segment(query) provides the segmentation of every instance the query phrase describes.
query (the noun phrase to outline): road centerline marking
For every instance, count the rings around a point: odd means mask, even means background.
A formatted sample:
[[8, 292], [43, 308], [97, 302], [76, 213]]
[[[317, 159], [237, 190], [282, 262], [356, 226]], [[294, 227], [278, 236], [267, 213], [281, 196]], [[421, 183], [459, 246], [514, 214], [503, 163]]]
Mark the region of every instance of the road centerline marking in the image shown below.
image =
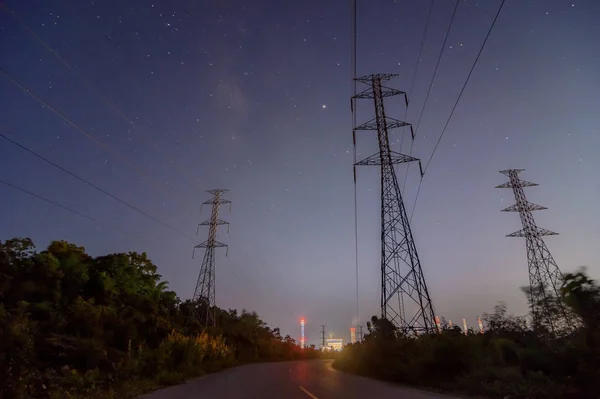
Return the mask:
[[319, 399], [319, 398], [310, 392], [305, 388], [301, 386], [298, 386], [298, 388], [302, 391], [308, 396], [312, 399]]

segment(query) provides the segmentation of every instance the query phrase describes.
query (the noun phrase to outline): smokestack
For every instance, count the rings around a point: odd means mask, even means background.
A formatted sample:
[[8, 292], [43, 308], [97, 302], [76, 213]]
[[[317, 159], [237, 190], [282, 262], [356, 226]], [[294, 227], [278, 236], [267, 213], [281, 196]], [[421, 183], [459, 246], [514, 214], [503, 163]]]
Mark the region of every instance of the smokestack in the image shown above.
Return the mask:
[[466, 320], [467, 319], [463, 318], [463, 331], [466, 336], [468, 334], [468, 330]]

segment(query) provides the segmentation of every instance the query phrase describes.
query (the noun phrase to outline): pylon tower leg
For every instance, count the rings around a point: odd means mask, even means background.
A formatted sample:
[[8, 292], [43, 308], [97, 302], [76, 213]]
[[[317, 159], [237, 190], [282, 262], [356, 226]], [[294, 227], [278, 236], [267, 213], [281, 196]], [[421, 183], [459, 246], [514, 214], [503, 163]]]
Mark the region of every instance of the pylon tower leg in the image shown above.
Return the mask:
[[195, 290], [193, 300], [200, 302], [202, 307], [206, 307], [205, 314], [201, 315], [206, 326], [214, 326], [216, 322], [214, 313], [215, 299], [215, 252], [213, 247], [206, 247]]

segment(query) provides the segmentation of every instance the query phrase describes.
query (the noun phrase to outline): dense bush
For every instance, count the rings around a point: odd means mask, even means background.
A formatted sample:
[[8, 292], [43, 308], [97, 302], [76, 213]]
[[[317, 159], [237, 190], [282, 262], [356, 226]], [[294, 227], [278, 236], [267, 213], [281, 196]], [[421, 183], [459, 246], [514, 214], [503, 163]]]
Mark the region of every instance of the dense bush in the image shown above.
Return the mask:
[[504, 305], [498, 305], [493, 313], [485, 315], [486, 332], [481, 334], [470, 331], [466, 336], [459, 328], [444, 326], [441, 333], [416, 337], [403, 336], [389, 321], [374, 316], [368, 325], [369, 333], [363, 342], [346, 346], [334, 363], [335, 367], [345, 371], [395, 382], [462, 392], [496, 398], [525, 398], [529, 399], [566, 398], [600, 398], [600, 299], [600, 288], [582, 272], [566, 275], [563, 290], [563, 299], [570, 307], [580, 322], [571, 334], [559, 338], [549, 339], [528, 326], [526, 318], [508, 315]]
[[52, 242], [45, 251], [37, 252], [30, 239], [12, 239], [0, 244], [0, 398], [129, 397], [157, 386], [177, 383], [193, 376], [246, 362], [286, 360], [320, 356], [314, 348], [300, 349], [289, 336], [282, 337], [278, 329], [271, 329], [254, 313], [233, 310], [211, 309], [216, 315], [217, 327], [205, 329], [198, 320], [208, 311], [203, 303], [182, 302], [161, 280], [156, 267], [144, 253], [114, 254], [93, 258], [81, 247], [62, 241]]

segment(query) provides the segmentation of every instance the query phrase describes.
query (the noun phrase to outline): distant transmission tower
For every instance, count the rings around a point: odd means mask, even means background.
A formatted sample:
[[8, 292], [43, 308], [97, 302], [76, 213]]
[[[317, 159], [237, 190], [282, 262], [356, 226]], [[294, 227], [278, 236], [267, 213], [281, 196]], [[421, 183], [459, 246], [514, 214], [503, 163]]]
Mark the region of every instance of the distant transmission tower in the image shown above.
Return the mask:
[[507, 169], [499, 172], [509, 177], [510, 181], [495, 188], [512, 188], [516, 200], [516, 204], [503, 209], [504, 212], [519, 212], [523, 229], [506, 236], [510, 237], [526, 237], [526, 243], [529, 273], [529, 292], [534, 325], [546, 327], [553, 336], [570, 329], [570, 317], [561, 296], [560, 290], [563, 280], [562, 273], [541, 237], [558, 234], [537, 226], [532, 215], [532, 211], [543, 210], [548, 208], [529, 202], [526, 198], [523, 187], [537, 186], [538, 184], [520, 180], [518, 176], [524, 169]]
[[216, 240], [217, 231], [218, 225], [229, 225], [228, 222], [219, 219], [219, 213], [220, 205], [225, 204], [231, 204], [230, 200], [222, 199], [221, 194], [230, 191], [227, 189], [213, 189], [206, 191], [214, 196], [212, 199], [205, 201], [202, 205], [212, 204], [211, 216], [209, 220], [203, 222], [198, 225], [197, 234], [200, 226], [208, 225], [209, 229], [208, 240], [194, 246], [194, 254], [196, 248], [205, 248], [205, 252], [193, 297], [193, 302], [197, 305], [200, 303], [202, 307], [206, 307], [206, 313], [204, 322], [206, 326], [216, 326], [215, 289], [215, 248], [228, 246]]
[[[388, 129], [399, 128], [412, 125], [405, 122], [386, 116], [384, 108], [384, 98], [399, 95], [403, 96], [407, 105], [408, 98], [405, 92], [384, 86], [383, 83], [397, 76], [393, 74], [375, 74], [355, 79], [359, 82], [370, 86], [356, 95], [352, 99], [373, 99], [375, 109], [375, 118], [353, 129], [353, 139], [356, 146], [356, 130], [378, 131], [379, 152], [355, 164], [355, 166], [380, 166], [381, 188], [381, 315], [397, 325], [404, 334], [435, 333], [435, 318], [432, 304], [425, 281], [394, 168], [395, 164], [420, 161], [417, 159], [391, 150], [388, 135]], [[354, 177], [356, 182], [356, 170]]]

